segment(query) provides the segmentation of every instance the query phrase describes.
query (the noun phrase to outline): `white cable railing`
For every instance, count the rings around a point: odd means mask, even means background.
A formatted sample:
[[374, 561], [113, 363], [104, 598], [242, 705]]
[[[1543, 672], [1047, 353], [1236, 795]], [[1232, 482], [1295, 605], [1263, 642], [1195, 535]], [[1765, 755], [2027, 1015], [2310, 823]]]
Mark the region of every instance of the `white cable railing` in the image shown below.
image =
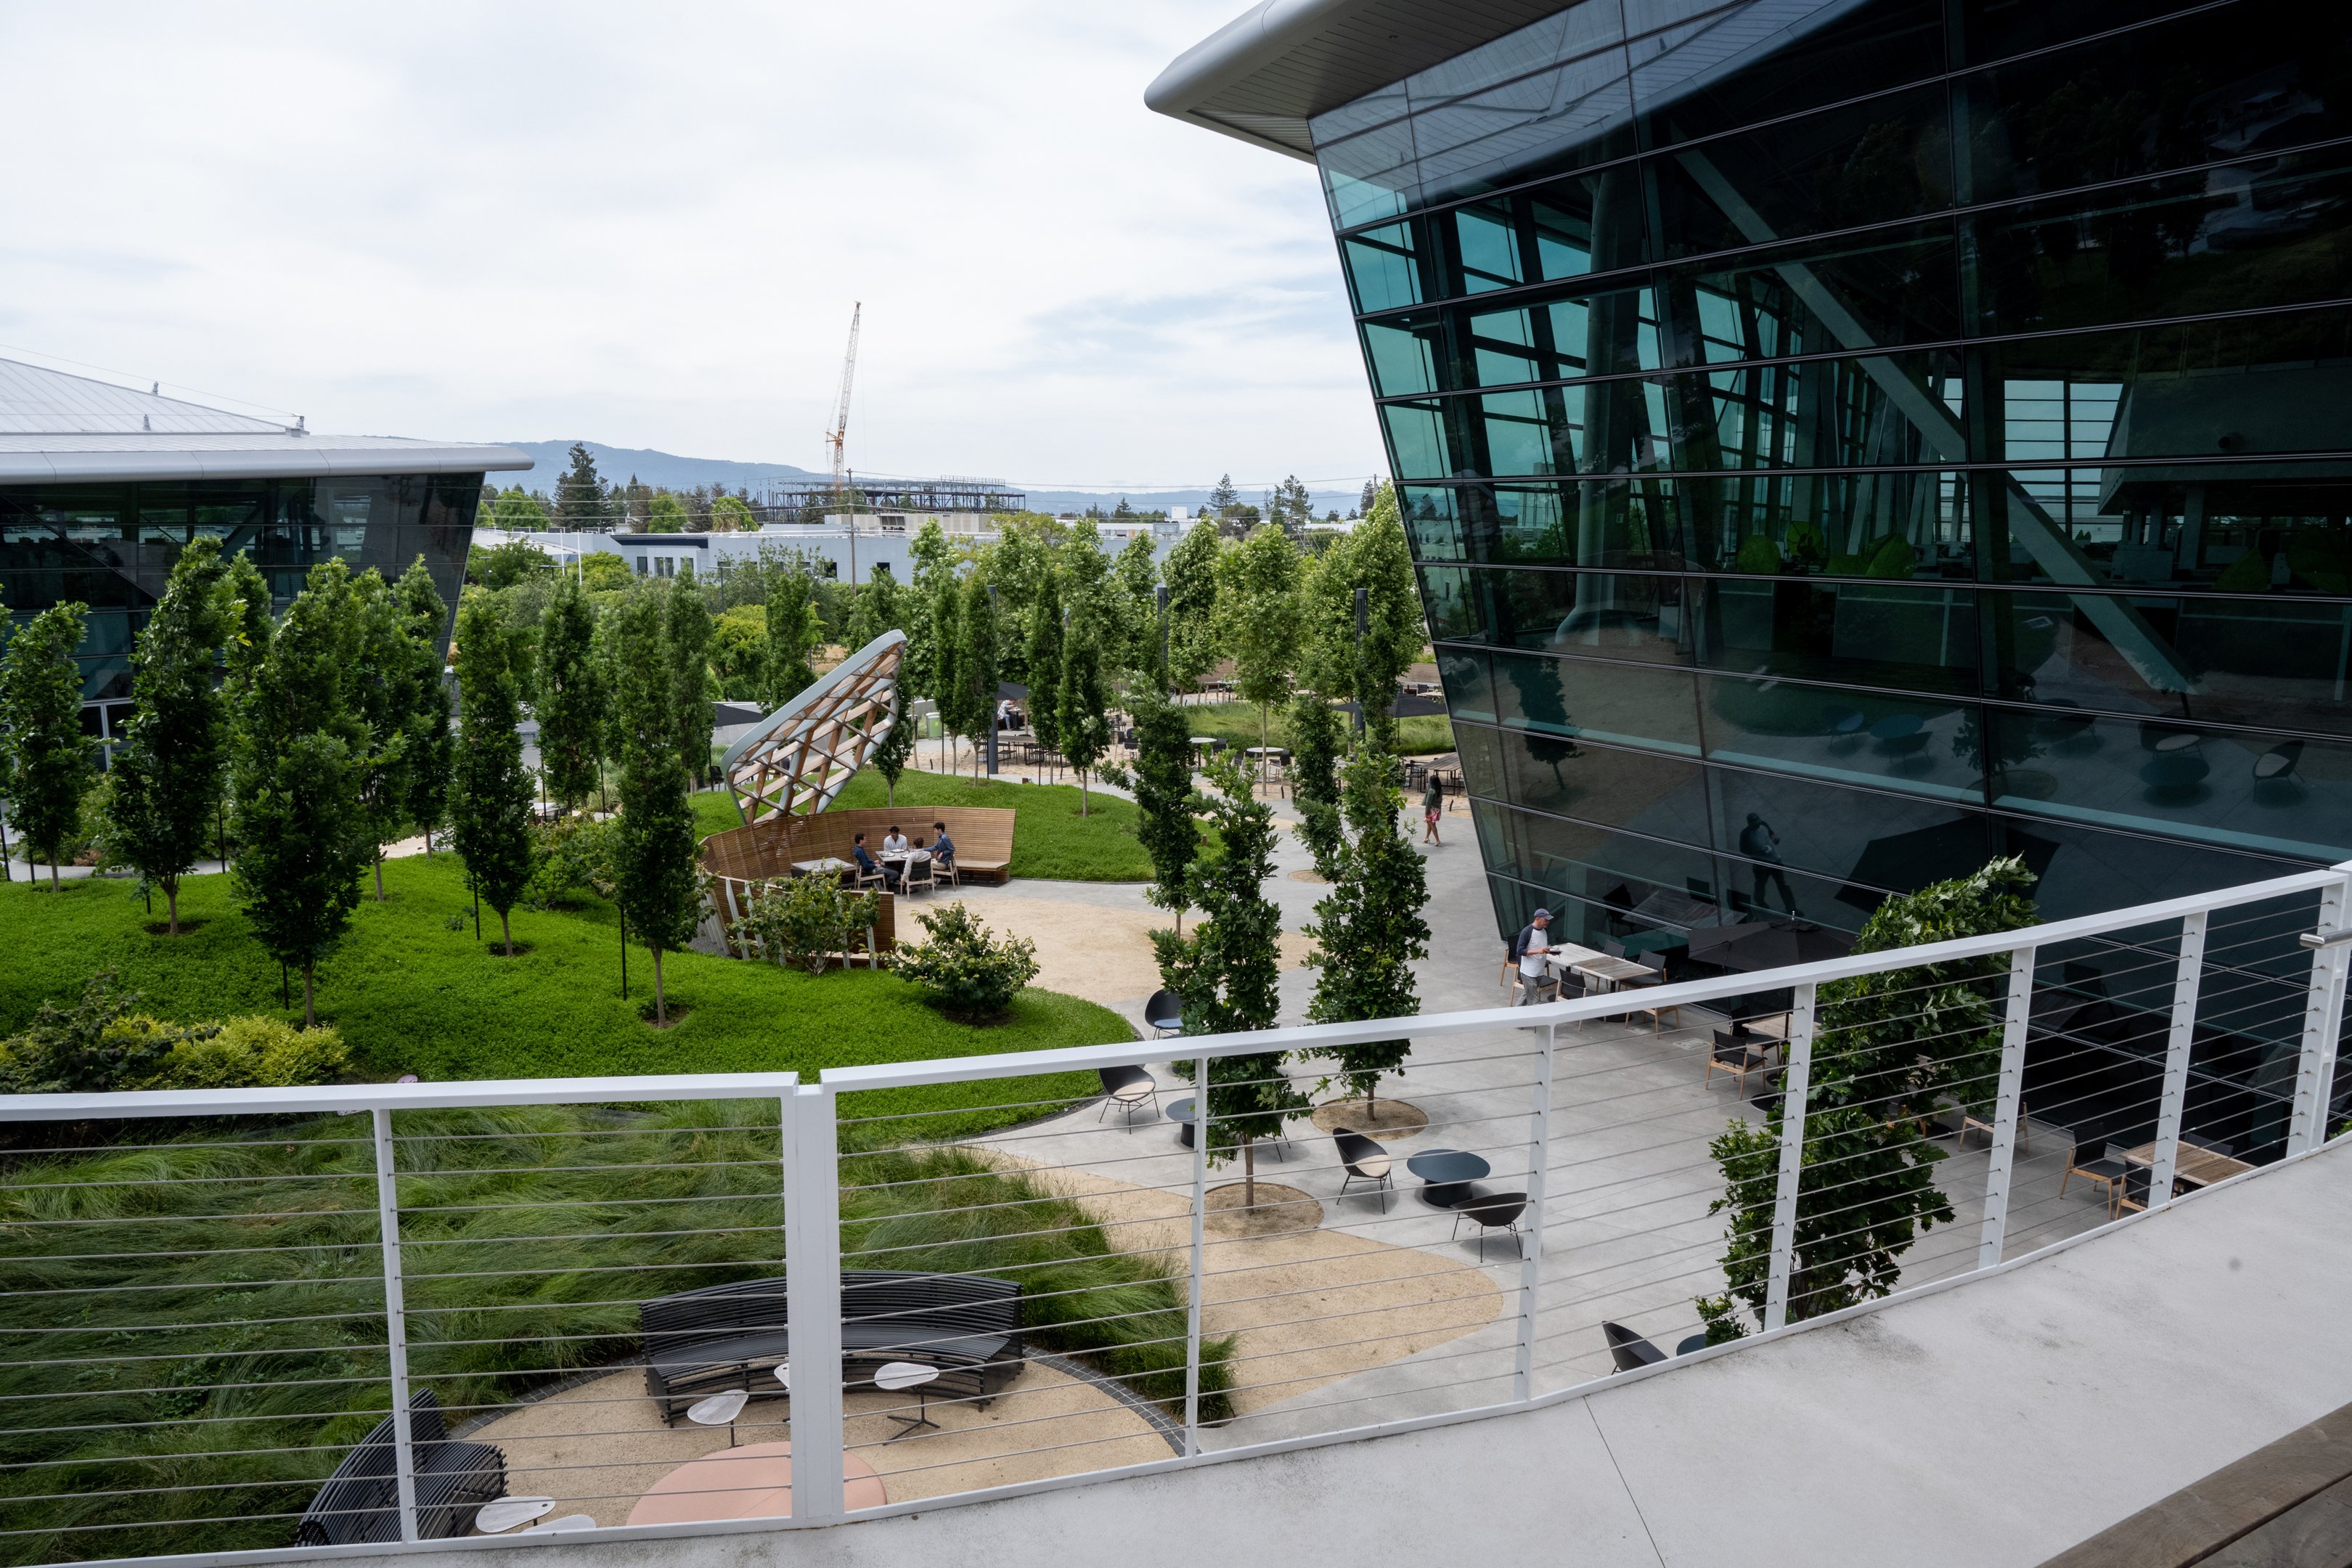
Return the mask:
[[[19, 1147], [0, 1197], [0, 1561], [288, 1557], [557, 1539], [576, 1527], [624, 1538], [823, 1523], [1519, 1411], [2012, 1265], [2188, 1192], [2311, 1152], [2330, 1132], [2347, 963], [2348, 865], [2011, 932], [1536, 1005], [1008, 1055], [784, 1073], [5, 1098]], [[1320, 1049], [1403, 1037], [1413, 1049], [1380, 1104], [1329, 1097], [1306, 1115]], [[986, 1132], [963, 1133], [952, 1085], [1018, 1079]], [[1769, 1052], [1732, 1017], [1785, 1017]]]

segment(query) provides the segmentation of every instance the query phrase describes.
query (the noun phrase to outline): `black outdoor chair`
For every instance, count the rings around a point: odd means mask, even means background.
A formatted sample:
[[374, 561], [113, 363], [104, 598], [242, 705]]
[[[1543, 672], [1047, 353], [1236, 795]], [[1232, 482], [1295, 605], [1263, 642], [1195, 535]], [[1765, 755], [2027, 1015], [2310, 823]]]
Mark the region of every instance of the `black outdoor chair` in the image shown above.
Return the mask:
[[1157, 1085], [1150, 1071], [1141, 1066], [1129, 1066], [1097, 1068], [1106, 1102], [1097, 1120], [1102, 1121], [1114, 1105], [1123, 1110], [1128, 1131], [1134, 1130], [1133, 1110], [1148, 1102], [1157, 1112]]
[[2210, 1139], [2200, 1135], [2184, 1132], [2179, 1135], [2179, 1142], [2224, 1157], [2234, 1157], [2235, 1146], [2232, 1142]]
[[1381, 1143], [1363, 1134], [1341, 1128], [1333, 1133], [1338, 1153], [1347, 1173], [1339, 1195], [1344, 1197], [1354, 1179], [1371, 1181], [1380, 1198], [1384, 1215], [1387, 1211], [1389, 1194], [1393, 1189], [1392, 1159]]
[[1145, 1005], [1146, 1022], [1155, 1032], [1155, 1037], [1162, 1037], [1181, 1032], [1182, 1026], [1181, 999], [1171, 991], [1163, 990], [1154, 993]]
[[1460, 1222], [1466, 1217], [1481, 1227], [1477, 1235], [1480, 1262], [1484, 1261], [1484, 1248], [1488, 1233], [1501, 1229], [1513, 1238], [1516, 1252], [1524, 1255], [1518, 1222], [1527, 1206], [1528, 1195], [1523, 1192], [1477, 1194], [1456, 1205], [1454, 1233], [1457, 1237]]
[[1616, 1371], [1628, 1372], [1664, 1362], [1670, 1358], [1664, 1352], [1643, 1336], [1621, 1324], [1604, 1321], [1601, 1325]]
[[2107, 1157], [2105, 1138], [2102, 1134], [2074, 1143], [2070, 1149], [2065, 1168], [2062, 1173], [2061, 1196], [2064, 1194], [2068, 1182], [2076, 1174], [2102, 1186], [2105, 1199], [2112, 1215], [2128, 1168], [2123, 1161]]
[[2116, 1210], [2146, 1210], [2149, 1205], [2149, 1196], [2153, 1172], [2149, 1167], [2137, 1164], [2126, 1164], [2116, 1205]]
[[1748, 1074], [1764, 1069], [1768, 1060], [1766, 1050], [1760, 1047], [1771, 1042], [1719, 1029], [1714, 1032], [1714, 1041], [1705, 1073], [1706, 1082], [1710, 1085], [1714, 1072], [1723, 1071], [1734, 1074], [1738, 1081], [1738, 1094], [1746, 1097]]

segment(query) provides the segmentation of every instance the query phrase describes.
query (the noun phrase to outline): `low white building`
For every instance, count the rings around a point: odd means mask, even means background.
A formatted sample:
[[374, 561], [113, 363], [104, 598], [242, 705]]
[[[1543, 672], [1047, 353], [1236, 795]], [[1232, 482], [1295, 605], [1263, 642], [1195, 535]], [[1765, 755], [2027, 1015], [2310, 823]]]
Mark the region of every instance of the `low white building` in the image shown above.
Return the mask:
[[[936, 521], [953, 541], [978, 545], [992, 542], [998, 535], [984, 514], [870, 513], [830, 516], [824, 525], [773, 524], [751, 531], [656, 533], [476, 530], [476, 541], [486, 547], [518, 540], [530, 542], [565, 563], [583, 554], [615, 553], [637, 576], [675, 577], [690, 563], [696, 576], [706, 578], [779, 552], [799, 551], [824, 576], [856, 584], [867, 581], [877, 565], [887, 565], [900, 584], [912, 580], [911, 542], [927, 521]], [[1179, 534], [1150, 519], [1097, 522], [1103, 550], [1114, 556], [1138, 534], [1152, 539], [1155, 565], [1172, 549]]]

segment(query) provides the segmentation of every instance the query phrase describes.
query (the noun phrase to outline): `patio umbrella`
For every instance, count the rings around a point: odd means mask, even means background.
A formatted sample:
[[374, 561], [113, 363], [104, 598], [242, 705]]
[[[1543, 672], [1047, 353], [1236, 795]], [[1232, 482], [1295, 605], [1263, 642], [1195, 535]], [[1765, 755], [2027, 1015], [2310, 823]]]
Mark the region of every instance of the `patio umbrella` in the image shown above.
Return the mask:
[[1853, 949], [1852, 935], [1798, 920], [1769, 922], [1744, 921], [1730, 925], [1696, 928], [1690, 932], [1689, 957], [1694, 962], [1708, 963], [1729, 971], [1750, 973], [1843, 957]]

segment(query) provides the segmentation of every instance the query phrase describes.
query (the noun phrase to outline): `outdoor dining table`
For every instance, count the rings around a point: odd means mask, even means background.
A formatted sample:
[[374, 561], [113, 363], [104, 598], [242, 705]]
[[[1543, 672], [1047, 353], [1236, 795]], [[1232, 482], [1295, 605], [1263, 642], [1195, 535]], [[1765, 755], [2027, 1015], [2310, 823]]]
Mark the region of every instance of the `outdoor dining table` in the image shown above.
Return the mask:
[[1407, 1160], [1408, 1171], [1423, 1181], [1422, 1197], [1433, 1206], [1449, 1210], [1472, 1195], [1472, 1183], [1491, 1173], [1491, 1166], [1484, 1158], [1465, 1151], [1443, 1148], [1422, 1151]]
[[1173, 1101], [1166, 1108], [1165, 1116], [1180, 1124], [1180, 1146], [1188, 1149], [1193, 1148], [1195, 1140], [1194, 1124], [1194, 1100], [1189, 1097]]
[[[793, 1513], [791, 1442], [787, 1440], [727, 1448], [684, 1464], [656, 1481], [635, 1504], [626, 1521], [630, 1526], [742, 1519], [788, 1517]], [[880, 1479], [871, 1465], [852, 1450], [842, 1455], [845, 1506], [851, 1510], [881, 1506], [888, 1500]]]
[[1601, 982], [1609, 989], [1615, 990], [1629, 982], [1652, 976], [1654, 973], [1644, 965], [1622, 958], [1604, 955], [1575, 963], [1572, 966], [1576, 971]]
[[852, 863], [831, 857], [824, 857], [818, 859], [793, 862], [793, 869], [805, 875], [837, 875], [851, 868]]
[[[2177, 1187], [2201, 1188], [2256, 1168], [2249, 1163], [2181, 1141], [2176, 1149], [2174, 1180]], [[2157, 1146], [2153, 1142], [2126, 1151], [2123, 1157], [2126, 1163], [2152, 1168]]]

